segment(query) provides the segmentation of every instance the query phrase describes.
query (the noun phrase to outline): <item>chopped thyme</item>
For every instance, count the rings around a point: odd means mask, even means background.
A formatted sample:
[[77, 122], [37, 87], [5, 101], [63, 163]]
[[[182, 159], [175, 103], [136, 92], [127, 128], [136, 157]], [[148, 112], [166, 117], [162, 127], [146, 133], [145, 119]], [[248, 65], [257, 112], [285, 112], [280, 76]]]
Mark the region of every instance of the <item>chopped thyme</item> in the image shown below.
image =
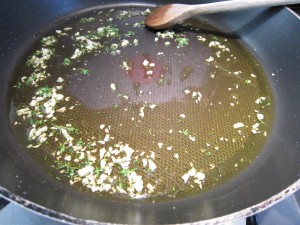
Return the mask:
[[212, 35], [211, 39], [215, 41], [218, 41], [219, 39], [217, 36], [213, 35]]
[[35, 93], [39, 96], [43, 96], [46, 95], [47, 97], [51, 96], [52, 90], [53, 89], [46, 86], [45, 87], [39, 88], [37, 92]]
[[15, 86], [18, 90], [19, 89], [22, 87], [22, 83], [21, 82], [17, 82]]
[[126, 37], [134, 36], [135, 34], [136, 33], [132, 31], [128, 31], [123, 35]]
[[85, 75], [89, 75], [89, 70], [84, 68], [79, 68], [78, 70], [81, 74]]
[[103, 171], [104, 170], [96, 166], [94, 172], [98, 177]]
[[157, 82], [158, 86], [163, 86], [164, 82], [164, 78], [162, 76]]
[[120, 172], [121, 175], [126, 177], [128, 174], [137, 170], [137, 168], [132, 168], [134, 169], [122, 169]]
[[190, 132], [187, 128], [186, 131], [185, 129], [182, 133], [186, 136], [188, 136]]
[[82, 18], [80, 21], [80, 23], [90, 23], [95, 21], [95, 18], [93, 17], [85, 17], [87, 18]]
[[189, 43], [189, 39], [185, 37], [176, 37], [175, 40], [176, 43], [177, 41], [178, 47], [182, 47], [188, 45]]
[[63, 62], [63, 65], [66, 66], [70, 65], [71, 62], [69, 58], [65, 58]]

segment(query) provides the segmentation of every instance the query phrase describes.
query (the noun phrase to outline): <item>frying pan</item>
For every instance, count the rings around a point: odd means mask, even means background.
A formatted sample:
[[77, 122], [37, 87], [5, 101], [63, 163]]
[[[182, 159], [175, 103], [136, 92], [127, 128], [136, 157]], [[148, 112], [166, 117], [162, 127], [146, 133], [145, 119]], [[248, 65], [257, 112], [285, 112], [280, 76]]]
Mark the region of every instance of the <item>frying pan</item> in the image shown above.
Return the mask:
[[[214, 26], [241, 39], [246, 47], [251, 51], [262, 66], [266, 74], [274, 95], [275, 115], [274, 125], [268, 139], [256, 160], [247, 168], [224, 184], [204, 193], [194, 196], [172, 201], [156, 203], [150, 203], [142, 199], [128, 202], [95, 198], [89, 195], [71, 189], [52, 178], [35, 162], [17, 142], [17, 138], [13, 135], [9, 121], [9, 89], [17, 68], [35, 40], [40, 38], [48, 29], [56, 26], [60, 20], [65, 19], [77, 13], [95, 8], [112, 7], [120, 5], [143, 5], [152, 6], [170, 3], [172, 1], [155, 2], [157, 1], [134, 2], [112, 1], [108, 2], [93, 1], [43, 1], [29, 0], [21, 4], [17, 1], [5, 1], [0, 2], [1, 53], [0, 68], [0, 102], [1, 106], [0, 117], [0, 192], [6, 198], [34, 211], [59, 220], [82, 224], [115, 223], [169, 224], [174, 223], [186, 223], [213, 224], [251, 215], [260, 211], [272, 205], [298, 189], [300, 184], [299, 180], [300, 172], [299, 150], [300, 130], [299, 124], [300, 92], [300, 78], [298, 74], [300, 70], [300, 42], [298, 37], [300, 32], [299, 19], [287, 9], [283, 7], [278, 7], [269, 9], [265, 8], [240, 12], [218, 14], [206, 17]], [[195, 0], [190, 3], [200, 3]]]

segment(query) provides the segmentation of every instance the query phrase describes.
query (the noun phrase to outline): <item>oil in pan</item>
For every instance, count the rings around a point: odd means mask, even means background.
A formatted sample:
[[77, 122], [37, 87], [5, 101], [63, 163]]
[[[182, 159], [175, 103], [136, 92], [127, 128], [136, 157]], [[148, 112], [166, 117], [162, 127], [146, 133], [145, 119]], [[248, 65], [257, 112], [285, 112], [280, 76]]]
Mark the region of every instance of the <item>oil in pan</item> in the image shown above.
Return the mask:
[[226, 35], [204, 22], [190, 20], [188, 24], [168, 30], [154, 31], [145, 28], [144, 20], [150, 9], [139, 7], [123, 7], [98, 11], [93, 11], [72, 17], [55, 29], [50, 31], [36, 43], [19, 70], [13, 87], [12, 104], [17, 117], [12, 123], [12, 128], [25, 148], [53, 178], [79, 190], [92, 193], [96, 196], [123, 199], [147, 198], [151, 201], [164, 201], [176, 198], [180, 198], [204, 192], [222, 184], [245, 169], [256, 158], [268, 136], [273, 120], [272, 94], [262, 68], [256, 60], [236, 38]]

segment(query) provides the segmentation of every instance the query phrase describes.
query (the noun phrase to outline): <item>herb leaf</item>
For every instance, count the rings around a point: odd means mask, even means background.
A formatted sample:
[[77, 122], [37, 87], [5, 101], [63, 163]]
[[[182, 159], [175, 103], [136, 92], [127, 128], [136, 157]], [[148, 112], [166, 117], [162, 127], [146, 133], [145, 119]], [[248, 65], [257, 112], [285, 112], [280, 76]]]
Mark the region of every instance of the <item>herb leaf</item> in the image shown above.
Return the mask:
[[134, 169], [124, 169], [120, 171], [120, 173], [122, 176], [126, 176], [130, 173], [135, 171], [136, 170], [138, 169], [136, 168], [132, 168]]
[[85, 75], [89, 75], [89, 70], [88, 69], [80, 68], [78, 70], [81, 74]]
[[63, 65], [66, 66], [70, 65], [71, 62], [69, 58], [65, 58], [63, 62]]
[[190, 132], [187, 128], [186, 130], [183, 131], [183, 134], [186, 136], [188, 136]]

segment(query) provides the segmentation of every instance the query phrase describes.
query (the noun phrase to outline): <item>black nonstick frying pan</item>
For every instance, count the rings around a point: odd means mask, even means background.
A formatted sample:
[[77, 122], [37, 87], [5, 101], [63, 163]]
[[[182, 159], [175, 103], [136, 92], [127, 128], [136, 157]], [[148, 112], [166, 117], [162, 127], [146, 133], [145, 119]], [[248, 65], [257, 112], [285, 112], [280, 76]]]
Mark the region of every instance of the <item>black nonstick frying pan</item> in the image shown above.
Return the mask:
[[[27, 208], [57, 219], [79, 224], [116, 223], [124, 224], [129, 223], [158, 224], [185, 223], [197, 222], [202, 223], [218, 223], [251, 215], [272, 205], [298, 189], [300, 165], [299, 160], [299, 99], [300, 43], [298, 38], [300, 32], [299, 19], [285, 7], [267, 8], [205, 16], [191, 20], [191, 25], [204, 22], [210, 25], [199, 31], [206, 35], [213, 34], [220, 38], [235, 40], [252, 54], [260, 65], [272, 92], [274, 115], [266, 141], [262, 145], [262, 149], [247, 167], [241, 169], [236, 175], [229, 177], [226, 181], [201, 192], [190, 195], [182, 195], [178, 198], [170, 198], [154, 201], [143, 199], [126, 200], [115, 198], [104, 198], [73, 188], [58, 180], [47, 172], [44, 165], [32, 156], [16, 135], [10, 123], [11, 96], [13, 92], [11, 88], [16, 81], [18, 73], [24, 63], [24, 59], [32, 50], [36, 41], [45, 36], [48, 31], [57, 29], [73, 19], [91, 11], [109, 10], [111, 8], [122, 9], [134, 6], [146, 9], [161, 4], [166, 4], [172, 1], [154, 2], [129, 2], [117, 1], [111, 2], [89, 1], [32, 1], [21, 4], [16, 1], [2, 1], [0, 9], [1, 48], [0, 75], [1, 82], [0, 141], [0, 189], [3, 196]], [[91, 109], [96, 101], [84, 93], [83, 88], [94, 88], [87, 80], [78, 90], [70, 84], [70, 91], [80, 100], [87, 100]], [[147, 30], [140, 39], [145, 41], [154, 31]], [[188, 66], [180, 78], [185, 82], [190, 70]], [[140, 47], [141, 49], [153, 48], [147, 42]], [[113, 60], [108, 56], [101, 59], [107, 64]], [[167, 50], [173, 54], [184, 48]], [[100, 107], [104, 104], [112, 104], [113, 100], [101, 102]], [[93, 62], [90, 71], [98, 66], [98, 62]], [[165, 93], [157, 101], [169, 98]], [[183, 59], [194, 63], [195, 58], [187, 58]], [[107, 69], [106, 74], [115, 70], [113, 66], [111, 70]], [[194, 82], [206, 82], [204, 80]]]

